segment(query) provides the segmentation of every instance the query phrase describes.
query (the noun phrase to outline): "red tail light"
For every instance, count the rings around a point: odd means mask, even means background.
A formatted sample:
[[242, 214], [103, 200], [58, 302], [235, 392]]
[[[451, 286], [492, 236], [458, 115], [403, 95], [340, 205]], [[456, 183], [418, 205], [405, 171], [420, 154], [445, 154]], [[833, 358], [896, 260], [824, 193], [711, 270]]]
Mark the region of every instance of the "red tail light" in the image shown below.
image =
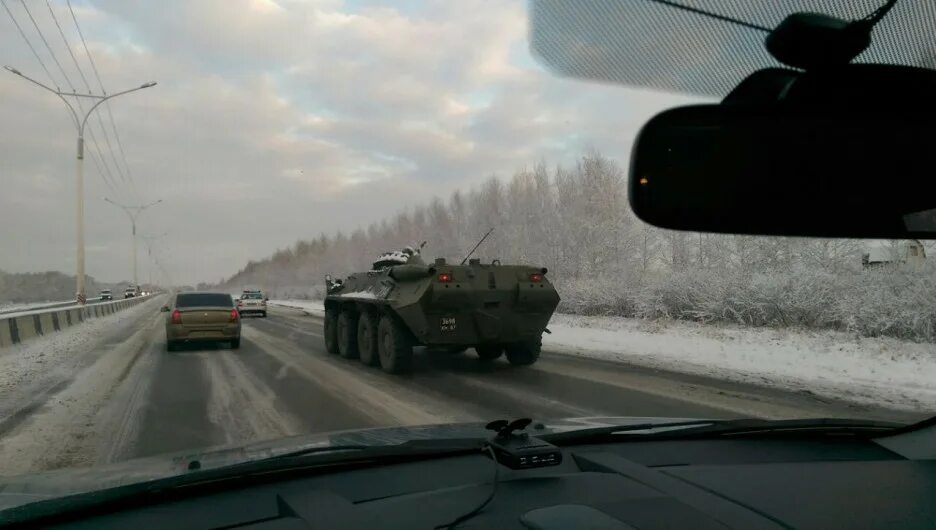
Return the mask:
[[447, 283], [452, 281], [452, 275], [449, 273], [440, 273], [437, 278], [439, 282]]
[[531, 273], [529, 277], [530, 281], [536, 283], [542, 282], [544, 275], [541, 273], [537, 272], [535, 273]]
[[230, 322], [237, 322], [239, 315], [237, 309], [232, 309], [230, 313]]
[[174, 324], [181, 324], [182, 322], [182, 317], [181, 312], [177, 309], [176, 309], [172, 312], [171, 317], [171, 323]]

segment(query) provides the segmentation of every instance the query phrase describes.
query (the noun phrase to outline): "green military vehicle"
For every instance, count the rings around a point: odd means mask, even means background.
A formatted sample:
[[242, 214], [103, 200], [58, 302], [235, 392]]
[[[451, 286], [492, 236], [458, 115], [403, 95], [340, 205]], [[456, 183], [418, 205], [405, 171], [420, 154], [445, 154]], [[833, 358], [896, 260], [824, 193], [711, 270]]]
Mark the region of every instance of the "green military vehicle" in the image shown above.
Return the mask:
[[372, 270], [353, 274], [342, 280], [326, 279], [324, 339], [327, 351], [348, 358], [357, 358], [367, 365], [380, 365], [386, 372], [399, 373], [410, 369], [415, 345], [460, 352], [473, 347], [481, 360], [490, 361], [504, 355], [512, 365], [529, 365], [537, 361], [541, 348], [541, 337], [561, 298], [546, 276], [547, 268], [524, 265], [502, 265], [498, 260], [484, 264], [478, 259], [467, 259], [455, 266], [438, 257], [430, 265], [423, 261], [418, 250], [408, 247], [400, 251], [383, 254], [373, 265]]

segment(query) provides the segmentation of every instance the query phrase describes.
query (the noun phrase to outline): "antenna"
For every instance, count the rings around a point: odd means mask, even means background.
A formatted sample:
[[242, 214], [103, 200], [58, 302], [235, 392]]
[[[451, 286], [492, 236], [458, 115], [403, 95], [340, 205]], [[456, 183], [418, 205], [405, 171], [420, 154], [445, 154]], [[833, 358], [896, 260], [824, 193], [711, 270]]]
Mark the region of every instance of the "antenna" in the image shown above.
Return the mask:
[[461, 262], [460, 265], [464, 265], [470, 257], [485, 240], [493, 231], [495, 227], [493, 227], [487, 231], [476, 245], [472, 248]]

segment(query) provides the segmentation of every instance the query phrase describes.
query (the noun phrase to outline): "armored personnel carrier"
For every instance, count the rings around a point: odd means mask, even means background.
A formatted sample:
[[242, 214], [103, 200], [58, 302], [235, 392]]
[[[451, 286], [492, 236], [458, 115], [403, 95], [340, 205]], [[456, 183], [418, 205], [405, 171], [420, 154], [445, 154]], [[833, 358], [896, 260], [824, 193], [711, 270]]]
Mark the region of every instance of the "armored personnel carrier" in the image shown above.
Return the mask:
[[541, 348], [541, 336], [560, 300], [559, 295], [546, 276], [547, 268], [524, 265], [503, 265], [497, 260], [486, 264], [476, 258], [454, 265], [441, 258], [425, 264], [418, 250], [408, 247], [401, 251], [386, 253], [373, 263], [372, 270], [353, 274], [342, 280], [326, 277], [324, 338], [327, 351], [371, 365], [380, 365], [386, 372], [399, 373], [410, 369], [415, 345], [457, 351], [474, 348], [480, 359], [490, 361], [505, 355], [512, 365], [529, 365], [537, 361]]

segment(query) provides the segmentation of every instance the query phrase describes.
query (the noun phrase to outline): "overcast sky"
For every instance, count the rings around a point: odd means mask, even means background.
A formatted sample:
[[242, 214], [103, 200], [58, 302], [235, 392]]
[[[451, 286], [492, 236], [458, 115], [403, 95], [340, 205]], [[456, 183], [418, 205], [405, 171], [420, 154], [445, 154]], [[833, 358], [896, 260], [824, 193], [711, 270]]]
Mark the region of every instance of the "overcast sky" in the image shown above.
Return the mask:
[[[130, 226], [125, 214], [101, 199], [105, 196], [127, 203], [164, 200], [140, 216], [140, 234], [167, 234], [154, 249], [180, 282], [214, 281], [235, 272], [247, 262], [320, 232], [349, 231], [412, 205], [471, 186], [494, 174], [505, 176], [537, 162], [570, 163], [591, 147], [624, 163], [638, 125], [660, 109], [679, 103], [671, 96], [553, 77], [535, 62], [528, 51], [525, 2], [456, 0], [385, 2], [325, 0], [109, 1], [72, 0], [71, 4], [106, 90], [113, 92], [155, 79], [158, 86], [115, 99], [110, 107], [127, 162], [127, 176], [107, 112], [100, 114], [107, 138], [95, 116], [89, 122], [111, 173], [103, 177], [91, 155], [86, 160], [87, 273], [108, 282], [130, 278]], [[75, 274], [75, 129], [61, 100], [6, 71], [0, 71], [0, 269], [12, 272], [59, 270]], [[52, 82], [6, 12], [0, 10], [0, 60], [45, 83]], [[32, 16], [73, 85], [85, 86], [44, 0], [25, 0]], [[58, 86], [68, 86], [19, 0], [4, 0]], [[85, 77], [97, 93], [99, 88], [64, 0], [50, 2]], [[140, 263], [145, 281], [148, 263], [146, 246], [141, 244]], [[121, 169], [118, 173], [106, 144], [108, 139]]]

